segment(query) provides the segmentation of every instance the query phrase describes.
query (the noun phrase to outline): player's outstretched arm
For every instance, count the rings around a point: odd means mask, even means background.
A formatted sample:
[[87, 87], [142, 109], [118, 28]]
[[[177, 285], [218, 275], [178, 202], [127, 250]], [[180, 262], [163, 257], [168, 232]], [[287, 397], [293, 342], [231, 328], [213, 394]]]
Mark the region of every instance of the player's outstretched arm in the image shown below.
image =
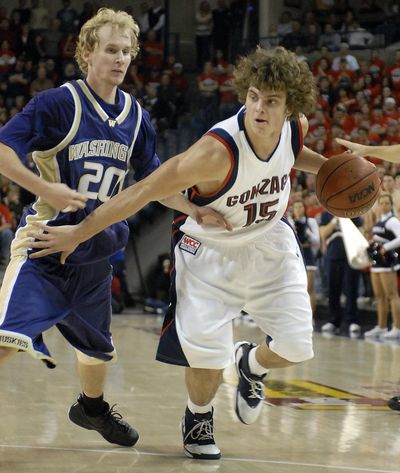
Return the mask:
[[4, 144], [0, 143], [0, 173], [4, 175], [14, 182], [23, 187], [32, 193], [40, 197], [52, 207], [57, 210], [62, 210], [75, 211], [81, 208], [85, 208], [87, 197], [70, 188], [64, 184], [60, 183], [50, 183], [39, 177], [25, 167], [21, 162], [17, 154], [9, 147]]
[[176, 195], [183, 190], [203, 182], [223, 181], [230, 167], [230, 160], [229, 153], [221, 143], [211, 137], [203, 137], [185, 152], [170, 159], [144, 179], [126, 189], [98, 207], [81, 222], [75, 226], [56, 227], [42, 226], [35, 232], [31, 232], [30, 236], [39, 240], [30, 244], [32, 248], [41, 249], [36, 253], [32, 254], [30, 258], [36, 258], [59, 252], [64, 252], [60, 261], [65, 262], [66, 257], [82, 242], [87, 240], [107, 227], [132, 215], [152, 201], [160, 201]]
[[[294, 169], [301, 171], [309, 172], [316, 175], [319, 169], [326, 160], [327, 158], [314, 151], [310, 149], [306, 146], [304, 146], [294, 165]], [[303, 139], [304, 139], [308, 131], [308, 122], [307, 118], [303, 115], [300, 119], [301, 127], [302, 127]]]
[[302, 171], [309, 172], [316, 175], [318, 171], [327, 158], [312, 150], [305, 146], [303, 148], [293, 167], [297, 170]]
[[400, 163], [400, 145], [378, 146], [363, 145], [358, 143], [354, 143], [350, 141], [339, 138], [336, 138], [336, 141], [343, 146], [349, 149], [352, 153], [362, 157], [367, 156], [373, 156], [389, 162]]

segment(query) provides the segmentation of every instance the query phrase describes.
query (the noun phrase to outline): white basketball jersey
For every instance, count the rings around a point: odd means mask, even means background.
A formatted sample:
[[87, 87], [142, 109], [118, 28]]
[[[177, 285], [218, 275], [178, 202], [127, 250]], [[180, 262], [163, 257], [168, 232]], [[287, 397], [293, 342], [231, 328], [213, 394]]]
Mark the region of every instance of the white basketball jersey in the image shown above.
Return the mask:
[[175, 224], [180, 225], [180, 230], [193, 237], [197, 237], [202, 240], [239, 244], [256, 238], [281, 219], [286, 210], [290, 193], [290, 173], [296, 159], [301, 150], [303, 142], [302, 138], [301, 125], [299, 121], [285, 121], [281, 133], [278, 144], [267, 160], [260, 159], [253, 150], [246, 133], [244, 125], [245, 108], [241, 108], [237, 115], [219, 123], [209, 130], [208, 135], [220, 141], [227, 149], [231, 156], [232, 162], [230, 171], [221, 188], [211, 195], [201, 195], [195, 187], [188, 190], [188, 198], [199, 206], [206, 205], [222, 214], [233, 226], [233, 231], [229, 232], [222, 228], [215, 226], [202, 226], [198, 224], [191, 218], [182, 216], [175, 220]]

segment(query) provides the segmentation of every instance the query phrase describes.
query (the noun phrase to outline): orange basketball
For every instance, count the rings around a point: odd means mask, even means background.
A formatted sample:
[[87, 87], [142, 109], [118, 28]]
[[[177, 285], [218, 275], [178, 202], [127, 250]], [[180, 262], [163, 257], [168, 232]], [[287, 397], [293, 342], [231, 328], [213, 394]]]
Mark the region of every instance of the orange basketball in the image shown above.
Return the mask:
[[316, 194], [321, 204], [332, 214], [339, 217], [344, 217], [353, 218], [362, 215], [371, 208], [378, 196], [380, 191], [380, 179], [378, 175], [378, 171], [374, 164], [361, 157], [346, 153], [331, 157], [322, 165], [316, 177]]

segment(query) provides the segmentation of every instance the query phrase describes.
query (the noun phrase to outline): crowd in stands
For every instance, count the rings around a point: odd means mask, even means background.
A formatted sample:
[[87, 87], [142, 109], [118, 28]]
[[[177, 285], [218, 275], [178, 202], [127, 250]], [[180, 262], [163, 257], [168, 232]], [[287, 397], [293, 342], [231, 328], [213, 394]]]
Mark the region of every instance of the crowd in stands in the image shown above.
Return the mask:
[[301, 48], [306, 52], [312, 52], [324, 45], [331, 51], [338, 51], [341, 42], [347, 42], [352, 49], [364, 49], [378, 44], [386, 46], [399, 40], [400, 5], [397, 0], [391, 1], [362, 0], [358, 2], [350, 2], [346, 0], [333, 1], [325, 0], [316, 0], [312, 2], [305, 2], [303, 8], [298, 13], [287, 10], [282, 12], [277, 23], [271, 26], [268, 35], [265, 39], [266, 45], [273, 46], [280, 44], [289, 49]]

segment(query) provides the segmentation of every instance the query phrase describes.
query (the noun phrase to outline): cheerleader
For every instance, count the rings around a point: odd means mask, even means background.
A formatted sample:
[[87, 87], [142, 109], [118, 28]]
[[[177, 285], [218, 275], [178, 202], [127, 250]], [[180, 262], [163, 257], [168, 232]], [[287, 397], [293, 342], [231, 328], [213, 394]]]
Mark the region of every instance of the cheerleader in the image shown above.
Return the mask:
[[[377, 203], [377, 209], [378, 219], [372, 229], [372, 240], [368, 252], [372, 261], [372, 266], [370, 270], [372, 287], [377, 303], [377, 325], [371, 330], [365, 333], [365, 337], [371, 337], [389, 339], [396, 339], [400, 338], [400, 299], [398, 294], [397, 279], [397, 270], [400, 269], [400, 261], [397, 251], [400, 247], [400, 220], [393, 214], [393, 200], [390, 194], [386, 193], [382, 193], [379, 197]], [[387, 301], [389, 301], [393, 322], [391, 330], [387, 330], [388, 314], [388, 306]]]

